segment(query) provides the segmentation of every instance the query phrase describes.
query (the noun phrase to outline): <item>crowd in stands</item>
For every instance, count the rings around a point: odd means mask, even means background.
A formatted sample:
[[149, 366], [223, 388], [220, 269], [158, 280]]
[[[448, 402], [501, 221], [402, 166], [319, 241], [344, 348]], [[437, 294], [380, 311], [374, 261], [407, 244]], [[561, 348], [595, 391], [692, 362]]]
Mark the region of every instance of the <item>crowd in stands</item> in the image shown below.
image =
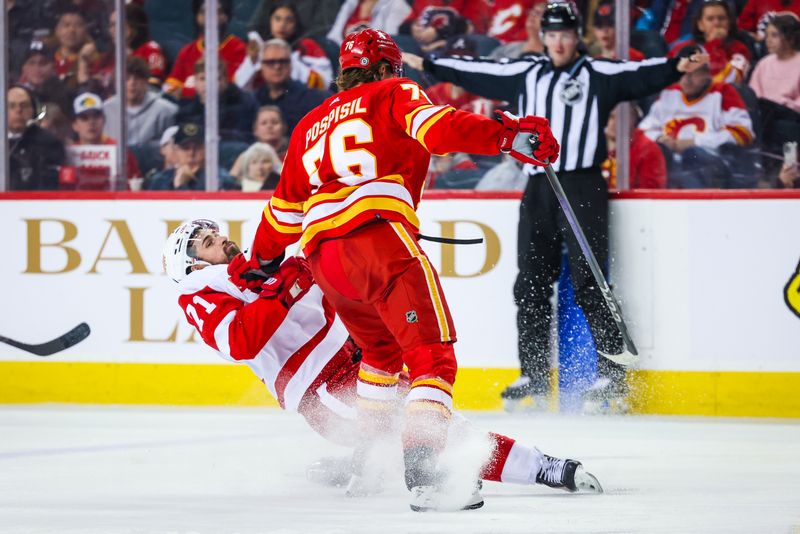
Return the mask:
[[[7, 114], [10, 190], [117, 190], [130, 188], [150, 190], [205, 190], [205, 116], [207, 88], [204, 38], [205, 0], [130, 0], [125, 7], [125, 103], [115, 93], [115, 11], [111, 0], [7, 0], [9, 47]], [[689, 55], [700, 50], [710, 56], [709, 66], [683, 76], [678, 83], [637, 103], [631, 113], [629, 186], [636, 188], [800, 188], [796, 153], [800, 134], [800, 0], [631, 0], [629, 60]], [[304, 115], [334, 93], [339, 45], [346, 34], [366, 26], [389, 32], [404, 51], [423, 56], [461, 55], [511, 61], [545, 53], [539, 24], [546, 2], [539, 0], [218, 0], [219, 60], [219, 189], [251, 191], [275, 188], [292, 129]], [[521, 189], [525, 180], [515, 163], [502, 157], [474, 157], [454, 154], [432, 158], [428, 186], [440, 188]], [[606, 0], [576, 1], [583, 16], [583, 51], [593, 57], [617, 60], [614, 4]], [[405, 74], [422, 85], [433, 102], [492, 116], [496, 110], [516, 110], [516, 103], [488, 100], [409, 68]], [[610, 188], [617, 188], [615, 116], [605, 130], [610, 157], [602, 166]], [[126, 138], [127, 170], [117, 170], [117, 139]]]

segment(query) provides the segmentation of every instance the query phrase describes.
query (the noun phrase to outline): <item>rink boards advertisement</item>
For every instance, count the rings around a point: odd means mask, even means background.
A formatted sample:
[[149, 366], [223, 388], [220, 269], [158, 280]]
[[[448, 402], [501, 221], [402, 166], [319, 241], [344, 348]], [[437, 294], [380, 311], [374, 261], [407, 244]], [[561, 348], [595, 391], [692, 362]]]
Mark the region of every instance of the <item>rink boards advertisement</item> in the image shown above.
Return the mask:
[[[53, 197], [27, 198], [11, 193], [0, 198], [2, 219], [11, 250], [2, 268], [5, 290], [0, 335], [27, 343], [39, 343], [55, 338], [83, 321], [91, 325], [92, 335], [76, 346], [46, 358], [0, 344], [0, 402], [56, 402], [274, 405], [263, 387], [246, 367], [226, 363], [196, 338], [178, 306], [174, 283], [161, 273], [161, 248], [168, 233], [186, 218], [213, 218], [221, 223], [222, 231], [245, 246], [251, 242], [265, 200], [254, 195], [205, 196], [117, 194], [82, 200]], [[653, 198], [631, 195], [612, 200], [612, 280], [643, 359], [629, 375], [637, 399], [633, 408], [644, 412], [800, 416], [800, 244], [793, 230], [800, 227], [800, 198], [680, 198]], [[516, 230], [519, 200], [515, 194], [485, 194], [478, 198], [456, 193], [440, 193], [424, 200], [419, 211], [423, 235], [483, 239], [483, 244], [458, 246], [421, 242], [440, 274], [458, 332], [457, 352], [460, 370], [455, 398], [463, 408], [498, 409], [498, 392], [518, 376], [516, 314], [511, 292], [516, 274]]]

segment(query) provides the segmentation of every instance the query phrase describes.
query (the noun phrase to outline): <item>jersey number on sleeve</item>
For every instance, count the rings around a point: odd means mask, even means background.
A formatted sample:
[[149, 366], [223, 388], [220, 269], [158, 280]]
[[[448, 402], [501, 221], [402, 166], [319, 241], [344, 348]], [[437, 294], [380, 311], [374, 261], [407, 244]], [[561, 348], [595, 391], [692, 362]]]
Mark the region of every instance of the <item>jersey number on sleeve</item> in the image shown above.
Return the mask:
[[[193, 303], [202, 307], [206, 315], [210, 314], [218, 305], [211, 303], [196, 294], [192, 300]], [[190, 303], [186, 308], [186, 313], [195, 323], [199, 331], [203, 330], [204, 320], [200, 319], [196, 308]]]
[[352, 138], [356, 144], [364, 144], [373, 142], [372, 129], [363, 119], [355, 118], [338, 124], [333, 130], [322, 135], [319, 140], [306, 151], [302, 157], [303, 166], [308, 175], [313, 191], [323, 184], [319, 176], [319, 168], [322, 160], [326, 153], [326, 149], [332, 167], [337, 176], [337, 180], [347, 185], [354, 185], [377, 177], [377, 161], [374, 154], [365, 148], [356, 148], [348, 149], [346, 145], [346, 138]]

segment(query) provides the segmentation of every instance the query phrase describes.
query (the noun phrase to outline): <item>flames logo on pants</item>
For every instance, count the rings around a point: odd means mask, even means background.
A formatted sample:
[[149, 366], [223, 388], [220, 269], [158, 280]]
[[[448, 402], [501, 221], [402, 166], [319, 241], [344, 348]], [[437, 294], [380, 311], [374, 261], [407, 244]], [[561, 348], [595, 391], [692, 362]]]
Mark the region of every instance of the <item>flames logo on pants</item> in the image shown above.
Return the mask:
[[794, 314], [800, 317], [800, 262], [786, 285], [784, 289], [784, 298], [787, 305]]

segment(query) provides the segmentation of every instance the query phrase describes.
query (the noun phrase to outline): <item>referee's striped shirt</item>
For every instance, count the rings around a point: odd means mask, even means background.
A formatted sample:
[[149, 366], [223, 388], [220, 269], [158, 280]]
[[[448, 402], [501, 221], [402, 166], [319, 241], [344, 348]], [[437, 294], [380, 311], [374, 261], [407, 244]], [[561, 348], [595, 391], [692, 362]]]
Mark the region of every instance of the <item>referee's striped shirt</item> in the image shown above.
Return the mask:
[[[566, 172], [585, 169], [598, 168], [607, 156], [604, 130], [610, 113], [618, 102], [638, 99], [657, 92], [678, 80], [682, 74], [677, 70], [678, 59], [655, 58], [637, 62], [596, 59], [582, 54], [576, 61], [563, 67], [555, 68], [547, 57], [529, 57], [516, 60], [495, 61], [468, 57], [450, 57], [424, 61], [424, 69], [440, 80], [451, 82], [464, 88], [471, 93], [495, 100], [503, 100], [516, 107], [518, 116], [533, 115], [546, 117], [561, 148], [559, 159], [554, 166], [557, 170]], [[525, 165], [526, 172], [533, 174], [544, 172], [542, 167]]]

